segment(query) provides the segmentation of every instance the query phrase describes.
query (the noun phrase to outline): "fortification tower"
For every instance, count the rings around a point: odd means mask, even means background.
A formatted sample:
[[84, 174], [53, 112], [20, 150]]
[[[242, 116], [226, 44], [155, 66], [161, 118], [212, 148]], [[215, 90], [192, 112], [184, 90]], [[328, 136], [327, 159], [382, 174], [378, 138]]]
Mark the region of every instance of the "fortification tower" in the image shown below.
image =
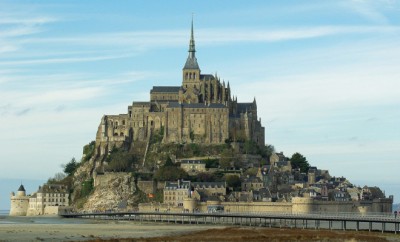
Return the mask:
[[21, 185], [18, 190], [16, 196], [14, 192], [11, 193], [11, 197], [10, 199], [11, 201], [10, 214], [8, 215], [13, 216], [26, 216], [29, 205], [29, 198], [30, 197], [26, 196], [26, 192], [24, 187], [21, 183]]

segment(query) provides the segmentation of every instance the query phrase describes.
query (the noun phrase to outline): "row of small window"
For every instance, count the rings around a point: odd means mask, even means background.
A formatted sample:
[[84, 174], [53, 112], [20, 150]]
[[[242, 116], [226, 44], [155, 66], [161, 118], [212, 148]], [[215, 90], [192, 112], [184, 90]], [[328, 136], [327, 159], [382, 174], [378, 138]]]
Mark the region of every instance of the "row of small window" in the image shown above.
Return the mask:
[[185, 75], [185, 79], [196, 79], [196, 73], [186, 73]]
[[173, 191], [167, 191], [166, 190], [165, 195], [183, 195], [187, 193], [182, 191], [177, 192]]
[[258, 183], [254, 183], [256, 184], [251, 183], [251, 184], [244, 183], [244, 187], [248, 187], [246, 186], [249, 185], [249, 187], [262, 187], [263, 184], [261, 183], [262, 184]]
[[[48, 202], [65, 202], [65, 199], [49, 199]], [[44, 199], [43, 202], [46, 202], [46, 199]]]
[[[115, 127], [119, 125], [119, 122], [117, 121], [116, 120], [114, 124], [115, 126]], [[113, 126], [113, 122], [111, 119], [110, 124], [110, 126]], [[125, 125], [125, 120], [122, 120], [122, 125]]]
[[67, 194], [61, 193], [47, 193], [46, 192], [45, 197], [62, 197], [67, 196]]

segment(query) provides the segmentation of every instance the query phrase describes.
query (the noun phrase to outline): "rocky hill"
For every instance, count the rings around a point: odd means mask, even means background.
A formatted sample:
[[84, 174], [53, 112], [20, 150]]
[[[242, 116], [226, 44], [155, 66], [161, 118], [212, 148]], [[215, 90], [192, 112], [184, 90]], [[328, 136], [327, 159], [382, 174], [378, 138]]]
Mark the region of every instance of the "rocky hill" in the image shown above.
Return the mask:
[[188, 178], [188, 174], [184, 171], [174, 164], [166, 170], [163, 169], [167, 161], [171, 162], [181, 158], [196, 157], [200, 157], [221, 158], [221, 166], [223, 161], [228, 165], [242, 166], [235, 161], [238, 157], [242, 157], [245, 161], [247, 156], [243, 153], [257, 153], [256, 164], [266, 163], [267, 157], [273, 150], [272, 146], [267, 146], [260, 149], [254, 144], [245, 146], [240, 144], [233, 145], [229, 144], [215, 145], [185, 144], [162, 144], [160, 139], [156, 137], [149, 142], [148, 152], [145, 154], [134, 149], [115, 148], [106, 156], [99, 155], [96, 151], [94, 141], [84, 147], [81, 162], [77, 164], [76, 168], [69, 179], [72, 194], [71, 198], [72, 204], [77, 210], [83, 210], [87, 211], [117, 209], [125, 208], [132, 209], [140, 202], [147, 202], [148, 200], [144, 193], [137, 188], [137, 179], [151, 180], [154, 179], [167, 179]]

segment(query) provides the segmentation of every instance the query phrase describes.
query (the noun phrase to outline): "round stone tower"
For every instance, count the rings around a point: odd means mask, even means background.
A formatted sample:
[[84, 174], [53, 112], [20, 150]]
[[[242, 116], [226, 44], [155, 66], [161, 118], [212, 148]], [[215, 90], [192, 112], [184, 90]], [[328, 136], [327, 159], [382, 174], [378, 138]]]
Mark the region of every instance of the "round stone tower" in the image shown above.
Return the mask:
[[11, 193], [11, 197], [10, 199], [11, 201], [10, 216], [26, 216], [29, 205], [29, 198], [30, 197], [26, 196], [26, 192], [24, 187], [21, 183], [21, 185], [18, 190], [16, 196], [14, 192]]

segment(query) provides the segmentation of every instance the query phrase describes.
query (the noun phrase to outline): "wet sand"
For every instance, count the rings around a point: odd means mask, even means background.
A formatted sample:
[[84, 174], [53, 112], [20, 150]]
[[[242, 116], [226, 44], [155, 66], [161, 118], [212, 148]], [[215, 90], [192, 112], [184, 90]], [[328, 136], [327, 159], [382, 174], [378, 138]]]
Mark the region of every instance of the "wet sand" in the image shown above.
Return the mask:
[[291, 241], [296, 242], [309, 242], [307, 241], [324, 242], [389, 242], [400, 241], [400, 234], [383, 234], [376, 232], [334, 231], [327, 230], [297, 229], [291, 229], [287, 228], [283, 229], [277, 228], [252, 228], [226, 227], [228, 228], [215, 229], [172, 236], [165, 236], [152, 238], [132, 239], [128, 239], [123, 241], [148, 242], [175, 241], [180, 242], [216, 241], [235, 242], [243, 241], [248, 242], [262, 241], [285, 242]]
[[[100, 239], [107, 239], [105, 240], [124, 238], [143, 238], [167, 236], [172, 236], [192, 232], [198, 232], [213, 228], [215, 226], [209, 225], [201, 225], [149, 224], [151, 223], [142, 224], [131, 222], [117, 221], [119, 222], [113, 222], [93, 224], [0, 224], [0, 241], [80, 241]], [[218, 226], [218, 228], [223, 228], [222, 226]]]
[[[210, 225], [192, 225], [153, 223], [141, 223], [130, 221], [126, 221], [66, 220], [33, 220], [28, 218], [21, 221], [17, 220], [11, 220], [12, 223], [0, 223], [0, 241], [147, 241], [179, 241], [183, 242], [190, 241], [272, 241], [276, 242], [291, 241], [349, 241], [353, 242], [368, 241], [366, 242], [400, 241], [400, 235], [350, 231], [346, 232], [342, 231], [316, 230], [287, 229], [254, 227], [250, 228], [231, 227]], [[47, 223], [55, 221], [57, 223]]]

